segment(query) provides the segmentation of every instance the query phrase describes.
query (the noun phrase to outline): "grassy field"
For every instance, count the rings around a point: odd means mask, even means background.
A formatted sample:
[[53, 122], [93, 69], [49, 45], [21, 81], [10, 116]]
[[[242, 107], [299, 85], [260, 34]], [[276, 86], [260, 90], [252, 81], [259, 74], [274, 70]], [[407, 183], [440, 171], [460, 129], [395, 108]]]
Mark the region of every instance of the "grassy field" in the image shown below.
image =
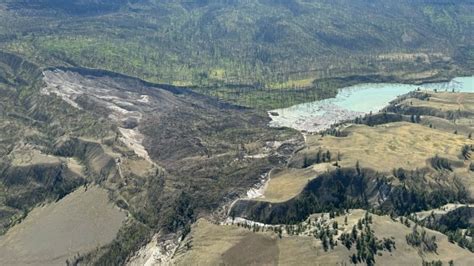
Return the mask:
[[[301, 235], [289, 235], [284, 232], [281, 238], [273, 231], [257, 232], [234, 225], [216, 225], [202, 219], [193, 225], [190, 235], [184, 241], [181, 251], [174, 258], [173, 264], [186, 265], [190, 263], [196, 265], [262, 265], [339, 265], [350, 264], [350, 256], [354, 251], [354, 247], [349, 250], [340, 243], [332, 250], [325, 252], [322, 246], [321, 241], [310, 234], [305, 233]], [[375, 259], [377, 264], [382, 263], [386, 265], [420, 265], [423, 260], [429, 261], [440, 260], [446, 264], [452, 259], [456, 265], [468, 265], [474, 262], [474, 256], [470, 252], [459, 247], [455, 244], [449, 242], [446, 236], [434, 231], [427, 230], [427, 234], [436, 236], [438, 247], [437, 253], [422, 252], [406, 243], [405, 237], [413, 230], [405, 225], [387, 216], [372, 215], [372, 228], [379, 239], [390, 238], [395, 241], [395, 248], [392, 252], [382, 251]], [[339, 224], [338, 235], [351, 232], [353, 226], [357, 225], [358, 221], [364, 217], [366, 211], [360, 210], [351, 210], [349, 214], [331, 218], [325, 213], [324, 224], [333, 224], [335, 220]], [[316, 220], [322, 215], [316, 214], [309, 217], [310, 222]], [[347, 216], [347, 224], [344, 223]]]
[[408, 99], [399, 104], [408, 106], [419, 107], [423, 107], [437, 109], [443, 112], [453, 111], [456, 112], [470, 112], [474, 111], [474, 95], [471, 93], [463, 93], [441, 92], [436, 93], [432, 92], [426, 92], [429, 96], [429, 101], [425, 100], [415, 99], [412, 98]]
[[[421, 252], [415, 248], [407, 244], [405, 237], [414, 230], [406, 226], [399, 222], [395, 222], [387, 216], [375, 216], [373, 229], [374, 229], [378, 237], [395, 237], [396, 249], [391, 253], [384, 253], [384, 255], [377, 259], [387, 265], [420, 265], [423, 260], [428, 261], [432, 261], [441, 260], [445, 264], [452, 260], [454, 261], [455, 265], [471, 265], [474, 261], [474, 255], [469, 251], [461, 248], [455, 244], [448, 241], [448, 237], [438, 232], [426, 229], [428, 236], [436, 236], [438, 248], [436, 253], [425, 252]], [[415, 223], [411, 223], [412, 228]]]
[[352, 168], [358, 163], [360, 167], [367, 168], [390, 175], [394, 169], [402, 168], [409, 171], [418, 169], [431, 167], [430, 159], [437, 155], [457, 163], [454, 170], [457, 177], [463, 180], [469, 191], [474, 192], [473, 182], [470, 181], [469, 162], [460, 158], [463, 145], [474, 145], [474, 140], [470, 139], [466, 135], [454, 134], [454, 130], [449, 123], [445, 129], [440, 128], [434, 129], [418, 124], [403, 122], [396, 122], [371, 127], [364, 125], [351, 125], [343, 130], [349, 135], [342, 137], [311, 135], [306, 135], [306, 148], [298, 152], [293, 158], [293, 164], [316, 157], [318, 152], [330, 151], [332, 155], [332, 162], [315, 164], [304, 168], [288, 168], [272, 173], [265, 189], [263, 197], [256, 199], [261, 201], [276, 202], [283, 202], [292, 198], [299, 194], [309, 182], [320, 174], [329, 171], [334, 170], [336, 161], [338, 166]]
[[[410, 117], [410, 114], [421, 114], [419, 123], [400, 122], [386, 123], [372, 126], [353, 124], [346, 125], [341, 129], [345, 136], [338, 137], [328, 135], [310, 134], [306, 136], [306, 148], [298, 152], [293, 158], [294, 163], [316, 157], [318, 152], [330, 151], [332, 155], [332, 165], [337, 161], [338, 166], [352, 168], [359, 162], [360, 167], [373, 169], [379, 172], [391, 174], [392, 170], [400, 168], [407, 170], [413, 170], [432, 167], [430, 159], [438, 155], [455, 163], [454, 171], [456, 176], [461, 179], [470, 192], [474, 192], [474, 188], [470, 173], [468, 169], [471, 161], [461, 157], [461, 150], [466, 145], [474, 145], [474, 140], [467, 137], [474, 130], [473, 126], [474, 94], [467, 93], [435, 92], [422, 92], [423, 98], [409, 97], [393, 105], [393, 109]], [[269, 195], [278, 195], [278, 191], [283, 194], [288, 193], [286, 197], [279, 194], [279, 199], [288, 199], [294, 196], [294, 191], [301, 191], [306, 184], [298, 180], [305, 180], [310, 169], [314, 169], [314, 165], [303, 169], [295, 169], [289, 168], [281, 173], [289, 173], [283, 183], [277, 174], [275, 181], [271, 180], [268, 184]], [[268, 201], [273, 201], [269, 196]], [[324, 166], [325, 164], [315, 164]]]
[[284, 202], [299, 194], [304, 187], [308, 184], [308, 182], [317, 177], [318, 174], [334, 169], [335, 167], [328, 163], [324, 164], [314, 165], [304, 169], [289, 168], [272, 171], [269, 177], [269, 180], [265, 187], [263, 196], [255, 199], [258, 200], [273, 202]]
[[4, 235], [0, 237], [0, 256], [4, 265], [23, 265], [27, 264], [44, 265], [64, 265], [67, 259], [71, 260], [75, 255], [86, 253], [109, 243], [114, 239], [126, 217], [125, 212], [120, 211], [108, 198], [107, 191], [96, 186], [92, 186], [86, 189], [82, 187], [59, 201], [33, 209], [23, 221], [13, 227]]
[[222, 226], [213, 224], [201, 218], [193, 227], [190, 236], [184, 241], [190, 241], [191, 249], [175, 256], [173, 263], [180, 265], [223, 265], [320, 265], [326, 263], [348, 261], [346, 258], [350, 254], [339, 247], [337, 253], [325, 253], [322, 249], [321, 243], [313, 237], [305, 237], [287, 236], [280, 239], [274, 232], [265, 232], [255, 233], [250, 230], [232, 225], [226, 225]]
[[307, 141], [308, 148], [302, 151], [300, 156], [307, 154], [315, 154], [319, 149], [331, 151], [332, 154], [340, 154], [341, 158], [340, 165], [344, 167], [354, 167], [359, 160], [361, 167], [368, 167], [383, 172], [388, 172], [395, 168], [403, 168], [408, 170], [412, 170], [429, 166], [427, 160], [437, 155], [453, 160], [459, 160], [461, 150], [464, 145], [473, 145], [474, 141], [465, 136], [426, 127], [418, 124], [402, 122], [397, 122], [370, 127], [363, 125], [352, 125], [344, 130], [349, 134], [347, 137], [338, 137], [328, 136], [322, 137], [318, 135], [308, 136]]

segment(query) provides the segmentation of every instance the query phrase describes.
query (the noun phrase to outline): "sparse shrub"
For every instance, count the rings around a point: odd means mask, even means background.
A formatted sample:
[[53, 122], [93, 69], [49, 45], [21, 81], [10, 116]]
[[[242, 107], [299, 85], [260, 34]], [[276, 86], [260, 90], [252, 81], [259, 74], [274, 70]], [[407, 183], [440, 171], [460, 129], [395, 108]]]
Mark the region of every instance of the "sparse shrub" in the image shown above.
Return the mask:
[[393, 172], [393, 175], [401, 181], [403, 181], [407, 178], [407, 174], [405, 170], [403, 168], [399, 168], [397, 169], [393, 169], [392, 174]]
[[442, 266], [443, 264], [439, 259], [438, 261], [434, 261], [428, 262], [424, 261], [422, 262], [422, 266]]
[[464, 145], [462, 148], [461, 152], [462, 156], [465, 160], [469, 160], [471, 157], [472, 146], [468, 145]]
[[427, 236], [426, 232], [423, 228], [421, 232], [422, 233], [418, 232], [418, 227], [419, 226], [415, 225], [412, 232], [406, 236], [406, 240], [409, 245], [420, 248], [422, 251], [431, 252], [436, 252], [437, 250], [436, 236], [430, 236], [432, 237]]
[[391, 239], [384, 238], [383, 240], [379, 240], [375, 235], [373, 230], [371, 229], [370, 225], [372, 222], [372, 216], [367, 212], [364, 218], [360, 219], [357, 224], [360, 228], [359, 233], [355, 225], [353, 228], [351, 234], [344, 233], [338, 238], [349, 251], [355, 242], [356, 248], [356, 254], [350, 255], [351, 263], [356, 264], [364, 261], [367, 265], [375, 265], [375, 255], [380, 254], [379, 251], [386, 250], [390, 252], [395, 248], [395, 242]]
[[453, 171], [452, 166], [448, 159], [440, 157], [437, 155], [431, 159], [431, 165], [434, 169], [439, 170], [446, 170]]

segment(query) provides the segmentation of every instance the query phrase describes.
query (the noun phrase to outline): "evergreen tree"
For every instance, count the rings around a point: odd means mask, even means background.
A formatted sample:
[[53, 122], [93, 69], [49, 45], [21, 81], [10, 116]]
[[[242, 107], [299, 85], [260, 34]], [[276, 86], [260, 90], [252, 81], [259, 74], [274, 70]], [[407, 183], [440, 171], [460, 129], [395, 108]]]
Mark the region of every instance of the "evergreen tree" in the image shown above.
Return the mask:
[[352, 254], [351, 258], [351, 262], [354, 264], [357, 264], [358, 262], [358, 260], [356, 254]]

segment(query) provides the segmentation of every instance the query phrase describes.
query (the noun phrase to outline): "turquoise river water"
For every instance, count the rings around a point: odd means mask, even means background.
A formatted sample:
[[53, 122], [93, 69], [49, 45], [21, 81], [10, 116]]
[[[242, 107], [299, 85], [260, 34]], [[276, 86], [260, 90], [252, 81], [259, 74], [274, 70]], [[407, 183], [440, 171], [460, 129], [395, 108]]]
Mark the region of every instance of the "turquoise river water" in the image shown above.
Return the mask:
[[372, 112], [378, 112], [399, 96], [419, 88], [423, 89], [443, 91], [470, 92], [474, 92], [474, 76], [462, 77], [455, 78], [449, 82], [441, 83], [434, 83], [419, 85], [386, 83], [372, 84], [362, 84], [344, 88], [341, 89], [335, 98], [295, 105], [287, 108], [273, 110], [268, 113], [272, 119], [271, 126], [282, 126], [294, 128], [302, 131], [315, 132], [329, 128], [333, 124], [344, 120], [357, 118], [355, 117]]

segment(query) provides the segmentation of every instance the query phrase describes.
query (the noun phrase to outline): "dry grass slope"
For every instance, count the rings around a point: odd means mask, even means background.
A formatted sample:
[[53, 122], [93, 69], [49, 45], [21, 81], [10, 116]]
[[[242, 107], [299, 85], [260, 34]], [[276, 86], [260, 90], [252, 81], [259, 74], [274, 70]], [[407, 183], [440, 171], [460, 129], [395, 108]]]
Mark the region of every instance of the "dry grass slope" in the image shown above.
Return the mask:
[[320, 174], [324, 172], [329, 171], [336, 168], [329, 163], [325, 163], [321, 164], [313, 165], [307, 168], [301, 169], [291, 168], [279, 169], [271, 172], [268, 182], [265, 187], [264, 192], [262, 197], [255, 199], [257, 200], [273, 202], [284, 202], [298, 195], [306, 185]]
[[5, 235], [0, 237], [0, 257], [3, 265], [24, 265], [28, 264], [41, 265], [64, 265], [67, 259], [71, 259], [78, 254], [89, 252], [110, 242], [114, 239], [125, 218], [125, 212], [119, 210], [108, 198], [107, 191], [95, 186], [86, 189], [82, 187], [67, 196], [60, 201], [36, 208], [20, 223], [10, 229]]
[[307, 139], [308, 148], [302, 152], [304, 154], [315, 153], [320, 149], [325, 150], [329, 150], [334, 154], [340, 153], [342, 158], [339, 164], [344, 167], [354, 167], [358, 160], [363, 167], [368, 167], [383, 172], [388, 172], [395, 168], [403, 168], [408, 170], [412, 170], [428, 166], [427, 160], [433, 157], [437, 154], [448, 159], [457, 160], [464, 145], [473, 145], [474, 141], [462, 135], [458, 135], [412, 123], [400, 122], [396, 122], [372, 127], [361, 125], [353, 125], [344, 130], [350, 134], [346, 137], [320, 136], [309, 136]]
[[[256, 232], [233, 225], [215, 225], [206, 220], [202, 219], [193, 225], [191, 233], [185, 240], [181, 252], [176, 255], [173, 262], [177, 265], [312, 265], [350, 265], [350, 256], [356, 251], [354, 246], [349, 250], [340, 243], [328, 252], [324, 251], [320, 240], [312, 236], [304, 235], [290, 235], [283, 233], [282, 238], [270, 231], [262, 232]], [[408, 245], [405, 238], [413, 229], [387, 216], [372, 215], [372, 228], [379, 239], [386, 238], [394, 239], [396, 248], [391, 252], [383, 251], [375, 259], [377, 264], [384, 265], [421, 265], [423, 260], [427, 261], [440, 260], [446, 264], [452, 259], [456, 265], [472, 265], [474, 261], [474, 255], [468, 251], [459, 247], [455, 244], [449, 242], [446, 236], [437, 232], [426, 229], [429, 236], [433, 235], [437, 238], [438, 249], [436, 253], [419, 252], [417, 248]], [[343, 233], [350, 233], [352, 229], [365, 214], [364, 210], [351, 210], [347, 217], [347, 226], [344, 222], [346, 215], [337, 216], [330, 220], [326, 213], [325, 217], [330, 225], [336, 220], [339, 225], [339, 235]], [[308, 220], [314, 220], [322, 215], [316, 214], [311, 216]]]

